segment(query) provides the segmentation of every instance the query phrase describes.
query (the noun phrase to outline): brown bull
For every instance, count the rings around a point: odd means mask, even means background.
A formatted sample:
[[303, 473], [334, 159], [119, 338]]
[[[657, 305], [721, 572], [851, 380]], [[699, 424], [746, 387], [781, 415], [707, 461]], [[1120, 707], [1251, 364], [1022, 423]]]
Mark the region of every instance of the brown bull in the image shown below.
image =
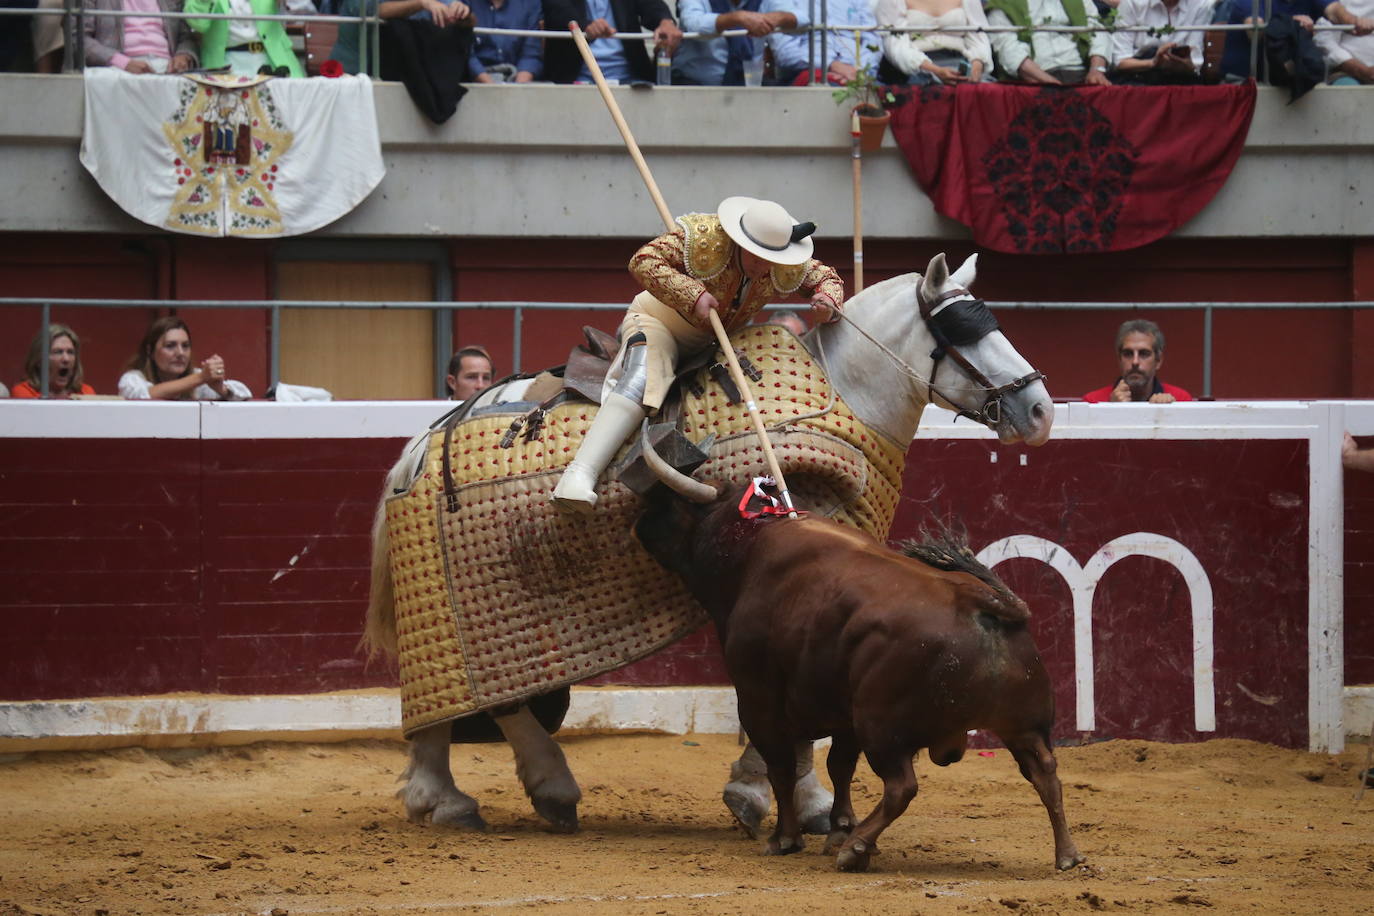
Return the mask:
[[[912, 761], [921, 748], [941, 767], [962, 759], [969, 729], [989, 729], [1002, 740], [1037, 791], [1051, 818], [1057, 868], [1067, 869], [1082, 861], [1067, 826], [1050, 738], [1054, 713], [1051, 686], [1027, 625], [1027, 607], [964, 549], [923, 553], [942, 568], [894, 552], [867, 535], [819, 517], [745, 519], [737, 509], [739, 494], [698, 506], [662, 492], [637, 522], [636, 536], [661, 564], [680, 575], [714, 620], [737, 696], [741, 723], [761, 753], [778, 803], [778, 822], [765, 852], [784, 855], [803, 848], [802, 832], [793, 803], [795, 748], [799, 740], [834, 737], [826, 765], [835, 790], [827, 852], [838, 848], [838, 869], [865, 871], [880, 833], [905, 810], [918, 791]], [[861, 751], [885, 785], [881, 803], [857, 827], [849, 787]]]

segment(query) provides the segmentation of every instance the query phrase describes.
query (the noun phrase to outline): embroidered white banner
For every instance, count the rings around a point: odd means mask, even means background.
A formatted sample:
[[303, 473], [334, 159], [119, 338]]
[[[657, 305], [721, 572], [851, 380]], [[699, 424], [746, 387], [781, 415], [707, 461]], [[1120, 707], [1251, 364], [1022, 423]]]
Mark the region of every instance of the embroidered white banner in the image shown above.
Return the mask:
[[157, 228], [204, 236], [272, 237], [305, 234], [332, 222], [359, 205], [385, 175], [370, 80], [365, 76], [296, 79], [246, 78], [231, 76], [130, 75], [116, 68], [102, 67], [85, 70], [85, 118], [80, 160], [106, 193], [126, 212]]

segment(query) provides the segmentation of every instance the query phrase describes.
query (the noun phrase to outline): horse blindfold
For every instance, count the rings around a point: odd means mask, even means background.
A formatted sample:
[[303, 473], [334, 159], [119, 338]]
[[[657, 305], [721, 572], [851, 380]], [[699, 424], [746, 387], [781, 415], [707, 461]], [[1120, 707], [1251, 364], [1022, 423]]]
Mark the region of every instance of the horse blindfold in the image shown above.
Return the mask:
[[928, 318], [928, 324], [940, 348], [956, 347], [973, 345], [991, 333], [1000, 330], [1000, 324], [982, 299], [955, 301]]

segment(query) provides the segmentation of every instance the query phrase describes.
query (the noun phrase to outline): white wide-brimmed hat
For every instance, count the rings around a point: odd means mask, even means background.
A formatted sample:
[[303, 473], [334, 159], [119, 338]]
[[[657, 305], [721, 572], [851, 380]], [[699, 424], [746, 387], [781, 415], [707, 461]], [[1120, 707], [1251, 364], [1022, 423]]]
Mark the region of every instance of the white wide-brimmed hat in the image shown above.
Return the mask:
[[725, 198], [716, 209], [723, 229], [734, 242], [747, 251], [774, 264], [785, 265], [799, 265], [811, 259], [814, 244], [809, 236], [817, 229], [814, 223], [799, 223], [791, 217], [783, 207], [775, 202], [740, 196]]

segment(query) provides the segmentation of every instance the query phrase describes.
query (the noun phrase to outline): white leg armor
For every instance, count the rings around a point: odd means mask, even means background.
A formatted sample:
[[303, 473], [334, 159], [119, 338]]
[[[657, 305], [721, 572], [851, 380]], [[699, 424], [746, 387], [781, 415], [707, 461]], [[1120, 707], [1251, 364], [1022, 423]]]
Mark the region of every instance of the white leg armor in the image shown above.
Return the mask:
[[643, 400], [647, 377], [647, 344], [642, 334], [637, 334], [628, 341], [621, 374], [613, 391], [606, 396], [573, 460], [565, 470], [554, 491], [553, 500], [561, 510], [583, 513], [591, 512], [597, 500], [595, 489], [597, 481], [623, 443], [640, 426], [645, 414]]

